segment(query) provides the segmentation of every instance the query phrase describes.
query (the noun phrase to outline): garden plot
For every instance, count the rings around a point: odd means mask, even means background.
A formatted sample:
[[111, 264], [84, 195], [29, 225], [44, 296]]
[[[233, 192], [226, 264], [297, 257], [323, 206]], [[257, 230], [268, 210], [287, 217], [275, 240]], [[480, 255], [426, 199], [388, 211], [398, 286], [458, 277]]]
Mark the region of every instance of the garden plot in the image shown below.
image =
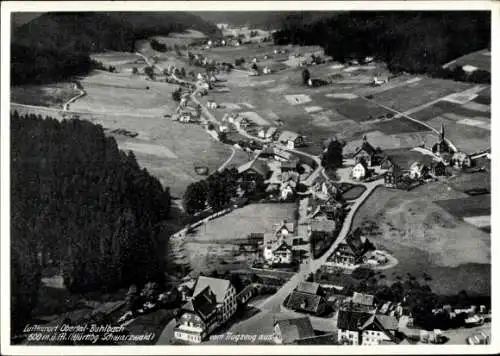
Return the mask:
[[301, 105], [307, 103], [311, 101], [311, 99], [308, 95], [304, 94], [297, 94], [293, 95], [285, 95], [285, 98], [290, 105]]
[[324, 95], [329, 98], [339, 99], [343, 99], [352, 100], [357, 98], [359, 97], [355, 94], [351, 93], [331, 93]]
[[346, 100], [339, 104], [336, 108], [338, 112], [346, 117], [358, 122], [369, 121], [376, 119], [382, 118], [386, 118], [391, 112], [374, 103], [368, 101], [360, 98], [356, 98], [358, 99]]
[[267, 89], [268, 92], [275, 93], [281, 93], [289, 89], [290, 87], [289, 85], [285, 84], [280, 84], [272, 88]]
[[430, 131], [430, 129], [418, 123], [405, 118], [390, 119], [392, 120], [382, 121], [371, 124], [374, 129], [381, 131], [389, 135], [394, 134], [420, 132]]
[[491, 107], [490, 105], [486, 105], [472, 101], [462, 105], [462, 107], [475, 111], [487, 113], [489, 115], [490, 115]]
[[466, 118], [467, 119], [463, 119], [456, 122], [459, 124], [468, 125], [477, 127], [488, 130], [491, 130], [491, 125], [488, 123], [483, 121]]
[[308, 113], [313, 113], [323, 110], [322, 107], [318, 106], [312, 106], [308, 107], [304, 107], [304, 110]]

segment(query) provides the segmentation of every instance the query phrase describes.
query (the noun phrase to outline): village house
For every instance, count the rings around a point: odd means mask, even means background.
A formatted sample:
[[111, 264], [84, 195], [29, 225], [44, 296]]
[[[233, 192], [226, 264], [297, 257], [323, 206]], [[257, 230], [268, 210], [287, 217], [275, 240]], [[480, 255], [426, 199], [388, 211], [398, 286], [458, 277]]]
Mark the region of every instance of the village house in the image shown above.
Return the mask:
[[181, 315], [174, 330], [174, 338], [191, 343], [201, 343], [220, 323], [220, 315], [217, 301], [215, 295], [209, 286], [206, 286], [203, 290], [199, 291], [181, 308]]
[[[394, 164], [392, 164], [387, 170], [384, 175], [384, 185], [389, 188], [397, 188], [399, 185], [403, 176], [403, 173], [400, 167]], [[389, 160], [386, 162], [390, 162]]]
[[300, 147], [303, 143], [303, 137], [298, 134], [297, 133], [285, 130], [285, 131], [281, 132], [280, 136], [279, 136], [278, 140], [281, 144], [286, 145], [288, 149], [295, 149], [296, 147]]
[[216, 109], [218, 108], [218, 104], [214, 101], [209, 100], [206, 105], [207, 105], [207, 108], [212, 109]]
[[246, 118], [242, 116], [238, 116], [234, 119], [234, 123], [238, 130], [243, 130], [251, 126], [251, 122]]
[[327, 309], [326, 299], [324, 297], [324, 293], [318, 283], [308, 282], [302, 282], [296, 287], [288, 297], [285, 307], [295, 311], [306, 313], [318, 316], [323, 315]]
[[457, 152], [452, 155], [451, 160], [451, 165], [452, 165], [458, 168], [467, 168], [471, 167], [472, 164], [470, 156], [463, 152]]
[[295, 224], [292, 222], [288, 222], [287, 220], [283, 220], [283, 221], [277, 224], [274, 224], [272, 229], [275, 236], [280, 237], [280, 236], [285, 238], [295, 233]]
[[293, 156], [292, 153], [286, 151], [278, 148], [276, 147], [267, 147], [262, 150], [260, 157], [265, 158], [271, 158], [281, 162], [285, 162], [292, 159]]
[[236, 290], [229, 280], [222, 279], [202, 276], [200, 276], [196, 283], [193, 295], [196, 295], [209, 287], [215, 296], [219, 311], [220, 322], [225, 323], [236, 311], [237, 306], [236, 299]]
[[331, 265], [350, 269], [354, 269], [367, 262], [366, 261], [366, 253], [373, 249], [373, 245], [369, 242], [367, 238], [357, 233], [352, 233], [347, 236], [344, 243], [339, 244], [330, 258], [327, 263]]
[[368, 141], [366, 136], [364, 135], [362, 145], [354, 152], [353, 157], [356, 163], [362, 162], [363, 160], [367, 167], [378, 166], [380, 163], [384, 157], [384, 153], [378, 148], [374, 148]]
[[397, 333], [398, 327], [398, 323], [396, 318], [390, 316], [351, 311], [340, 310], [337, 321], [338, 333], [338, 340], [341, 344], [360, 345], [378, 345], [385, 341], [390, 341], [399, 344], [402, 340]]
[[370, 313], [375, 313], [376, 309], [376, 306], [374, 300], [374, 296], [369, 294], [354, 292], [352, 297], [351, 299], [352, 305], [351, 307], [358, 311], [362, 311]]
[[272, 265], [279, 264], [284, 265], [293, 263], [293, 250], [291, 246], [285, 241], [286, 235], [264, 234], [263, 254], [264, 260]]
[[299, 177], [298, 173], [294, 172], [289, 172], [287, 171], [281, 174], [281, 181], [280, 190], [281, 198], [282, 200], [286, 200], [292, 197], [295, 193], [299, 181]]
[[269, 177], [271, 171], [265, 162], [257, 159], [252, 160], [238, 167], [238, 172], [239, 174], [251, 179], [259, 178], [265, 180]]
[[310, 319], [307, 317], [300, 317], [300, 318], [277, 320], [274, 324], [273, 339], [276, 344], [291, 344], [301, 339], [308, 338], [315, 336], [313, 328]]
[[369, 175], [369, 169], [367, 163], [363, 160], [359, 160], [352, 169], [352, 177], [357, 180], [362, 180], [368, 177]]

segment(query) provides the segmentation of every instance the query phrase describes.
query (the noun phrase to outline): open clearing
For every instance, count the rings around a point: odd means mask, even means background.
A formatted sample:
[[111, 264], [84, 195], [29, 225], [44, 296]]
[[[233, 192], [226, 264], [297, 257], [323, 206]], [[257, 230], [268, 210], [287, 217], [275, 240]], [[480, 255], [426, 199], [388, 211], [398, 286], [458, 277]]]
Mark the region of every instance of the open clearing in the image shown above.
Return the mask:
[[193, 237], [194, 239], [208, 241], [230, 240], [246, 238], [251, 233], [272, 233], [272, 228], [273, 224], [279, 223], [284, 220], [294, 223], [294, 217], [296, 209], [296, 204], [292, 203], [286, 204], [251, 204], [235, 210], [231, 213], [214, 220], [209, 221], [208, 223], [199, 227]]
[[394, 272], [399, 275], [410, 273], [415, 276], [420, 276], [424, 271], [434, 278], [430, 285], [436, 292], [444, 294], [453, 294], [462, 289], [472, 293], [488, 293], [490, 286], [490, 235], [453, 216], [437, 205], [428, 202], [432, 201], [467, 197], [462, 193], [449, 188], [446, 184], [436, 182], [416, 188], [410, 192], [380, 188], [376, 189], [356, 214], [352, 228], [362, 227], [371, 221], [379, 228], [371, 228], [365, 231], [377, 247], [389, 250], [400, 262], [396, 268], [386, 271], [389, 281], [395, 279], [389, 275]]
[[31, 105], [53, 107], [61, 108], [63, 103], [64, 103], [80, 93], [75, 87], [74, 83], [54, 83], [56, 84], [34, 85], [13, 86], [10, 91], [10, 100], [17, 103]]
[[134, 77], [125, 77], [103, 72], [97, 72], [81, 81], [87, 95], [71, 104], [71, 110], [92, 113], [111, 113], [115, 115], [119, 113], [126, 115], [132, 112], [136, 115], [142, 114], [146, 116], [156, 115], [161, 116], [167, 113], [172, 113], [175, 109], [177, 105], [171, 98], [171, 94], [178, 86], [165, 83], [147, 81], [143, 79]]

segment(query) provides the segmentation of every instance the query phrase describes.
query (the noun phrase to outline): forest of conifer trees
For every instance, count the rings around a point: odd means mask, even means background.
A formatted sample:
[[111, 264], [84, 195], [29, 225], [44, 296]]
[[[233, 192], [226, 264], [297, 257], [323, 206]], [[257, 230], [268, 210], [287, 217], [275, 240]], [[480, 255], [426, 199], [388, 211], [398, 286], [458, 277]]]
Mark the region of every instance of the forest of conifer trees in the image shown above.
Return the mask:
[[60, 269], [67, 289], [72, 292], [111, 291], [121, 287], [153, 280], [161, 281], [164, 276], [162, 250], [156, 227], [169, 216], [170, 202], [169, 188], [164, 189], [158, 180], [139, 167], [133, 154], [127, 154], [119, 150], [114, 138], [106, 137], [102, 127], [82, 120], [60, 121], [35, 115], [21, 116], [15, 111], [11, 116], [11, 232], [12, 328], [20, 327], [27, 321], [35, 304], [42, 270], [49, 265]]

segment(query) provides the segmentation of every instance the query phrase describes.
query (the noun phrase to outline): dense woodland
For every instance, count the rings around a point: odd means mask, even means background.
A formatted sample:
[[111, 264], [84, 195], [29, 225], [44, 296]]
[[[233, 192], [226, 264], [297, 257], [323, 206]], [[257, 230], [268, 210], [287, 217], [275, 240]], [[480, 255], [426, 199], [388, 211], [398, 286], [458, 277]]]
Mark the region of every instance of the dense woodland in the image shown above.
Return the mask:
[[89, 53], [107, 51], [121, 51], [130, 52], [134, 50], [134, 44], [136, 40], [160, 34], [167, 35], [172, 32], [182, 32], [189, 28], [197, 30], [210, 35], [217, 35], [218, 31], [215, 25], [209, 23], [192, 14], [179, 12], [149, 13], [136, 13], [132, 12], [122, 13], [47, 13], [13, 30], [11, 46], [11, 84], [38, 83], [57, 81], [76, 75], [87, 73], [91, 67]]
[[63, 121], [32, 115], [21, 117], [15, 112], [11, 115], [12, 149], [11, 185], [12, 251], [12, 320], [14, 329], [22, 325], [28, 318], [35, 303], [42, 269], [49, 266], [60, 268], [67, 288], [74, 293], [100, 290], [111, 291], [117, 288], [134, 284], [140, 285], [149, 280], [163, 280], [163, 261], [158, 233], [160, 223], [169, 216], [170, 194], [168, 188], [164, 189], [158, 180], [139, 167], [133, 154], [120, 151], [114, 139], [105, 136], [102, 127], [82, 120]]
[[485, 11], [425, 12], [420, 11], [402, 12], [380, 12], [368, 11], [366, 12], [349, 12], [337, 13], [328, 18], [313, 20], [309, 17], [289, 16], [282, 22], [281, 30], [274, 34], [275, 44], [321, 45], [325, 50], [326, 54], [341, 62], [351, 59], [363, 59], [369, 55], [387, 63], [389, 69], [395, 72], [405, 71], [411, 73], [433, 73], [445, 63], [467, 53], [490, 47], [490, 13]]

